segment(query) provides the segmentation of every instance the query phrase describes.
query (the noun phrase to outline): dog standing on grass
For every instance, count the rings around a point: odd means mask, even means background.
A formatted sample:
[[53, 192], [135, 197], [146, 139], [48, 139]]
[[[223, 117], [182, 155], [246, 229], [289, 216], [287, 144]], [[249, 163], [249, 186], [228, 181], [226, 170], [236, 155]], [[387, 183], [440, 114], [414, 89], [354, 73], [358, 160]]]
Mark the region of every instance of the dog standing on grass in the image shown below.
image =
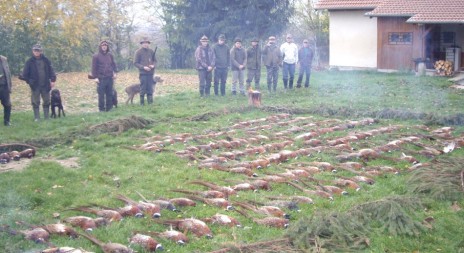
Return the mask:
[[[125, 88], [125, 92], [127, 93], [128, 97], [126, 101], [126, 105], [130, 101], [132, 105], [133, 103], [133, 99], [136, 94], [140, 93], [141, 85], [139, 84], [134, 84]], [[163, 81], [160, 76], [156, 75], [153, 78], [154, 83], [153, 86], [154, 86], [158, 83], [162, 83]]]
[[62, 113], [64, 118], [65, 116], [65, 114], [61, 96], [60, 93], [61, 92], [57, 89], [53, 89], [51, 92], [51, 117], [53, 118], [57, 118], [56, 109], [58, 109], [58, 117], [61, 117], [61, 113]]

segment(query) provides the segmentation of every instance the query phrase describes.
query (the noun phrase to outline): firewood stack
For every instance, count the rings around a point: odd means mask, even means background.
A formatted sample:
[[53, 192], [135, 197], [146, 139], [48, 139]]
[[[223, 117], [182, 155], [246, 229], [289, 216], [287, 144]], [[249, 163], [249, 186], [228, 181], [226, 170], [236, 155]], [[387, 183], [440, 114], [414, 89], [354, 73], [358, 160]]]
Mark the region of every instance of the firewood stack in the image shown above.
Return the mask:
[[435, 62], [434, 66], [436, 70], [438, 75], [443, 76], [449, 76], [453, 75], [453, 62], [449, 61], [441, 60]]
[[261, 93], [259, 91], [249, 90], [248, 93], [248, 101], [250, 106], [259, 107], [261, 106]]

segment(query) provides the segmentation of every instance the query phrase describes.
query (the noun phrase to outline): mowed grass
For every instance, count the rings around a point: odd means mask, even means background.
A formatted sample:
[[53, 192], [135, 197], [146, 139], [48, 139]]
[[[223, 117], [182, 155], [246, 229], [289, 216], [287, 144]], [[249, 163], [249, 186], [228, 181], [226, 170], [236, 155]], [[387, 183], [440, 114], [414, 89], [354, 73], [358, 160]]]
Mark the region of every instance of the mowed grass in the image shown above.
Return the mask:
[[[214, 142], [225, 137], [216, 138], [194, 139], [186, 143], [174, 143], [157, 152], [140, 150], [140, 146], [154, 141], [154, 136], [166, 137], [184, 133], [199, 136], [210, 133], [227, 132], [229, 138], [252, 138], [247, 129], [236, 129], [232, 127], [238, 123], [271, 116], [280, 113], [248, 107], [247, 97], [230, 95], [230, 83], [225, 97], [200, 98], [196, 85], [190, 81], [183, 86], [183, 80], [196, 80], [194, 73], [183, 73], [185, 78], [175, 76], [175, 83], [168, 83], [161, 89], [170, 90], [155, 97], [153, 106], [123, 105], [108, 113], [97, 113], [95, 97], [88, 91], [89, 81], [64, 75], [60, 90], [72, 89], [74, 94], [80, 98], [67, 109], [67, 117], [33, 123], [26, 89], [14, 99], [13, 107], [23, 110], [13, 110], [12, 127], [0, 127], [0, 143], [30, 143], [38, 146], [37, 156], [22, 171], [10, 171], [0, 174], [0, 223], [15, 229], [26, 229], [14, 222], [21, 221], [38, 225], [58, 222], [67, 217], [85, 213], [67, 210], [72, 207], [96, 204], [117, 208], [124, 204], [113, 197], [118, 193], [139, 200], [138, 191], [148, 199], [182, 197], [182, 194], [171, 192], [175, 188], [203, 190], [201, 186], [187, 184], [194, 179], [225, 185], [245, 181], [247, 177], [208, 169], [198, 169], [199, 162], [178, 157], [175, 152], [192, 146]], [[301, 123], [275, 126], [269, 130], [259, 130], [255, 133], [269, 136], [304, 123], [331, 120], [341, 123], [362, 119], [357, 115], [389, 109], [427, 114], [431, 117], [453, 117], [462, 113], [464, 107], [463, 92], [449, 88], [451, 84], [443, 78], [418, 77], [408, 74], [383, 74], [371, 72], [312, 72], [311, 89], [296, 89], [284, 92], [280, 82], [277, 94], [269, 94], [264, 89], [261, 100], [265, 107], [321, 111], [320, 115], [294, 115], [289, 117], [309, 117]], [[381, 231], [370, 235], [370, 246], [366, 252], [458, 252], [463, 250], [463, 211], [451, 211], [451, 202], [433, 200], [421, 195], [428, 208], [417, 212], [417, 221], [433, 215], [435, 221], [433, 228], [417, 236], [395, 236]], [[205, 218], [221, 212], [241, 220], [242, 228], [231, 228], [214, 224], [210, 225], [215, 236], [210, 240], [190, 236], [192, 242], [182, 247], [165, 240], [160, 240], [168, 252], [207, 252], [219, 249], [230, 243], [244, 244], [280, 238], [286, 234], [285, 230], [261, 226], [235, 212], [228, 212], [198, 202], [197, 207], [187, 207], [176, 213], [163, 210], [161, 220], [185, 218]], [[314, 205], [300, 205], [301, 212], [289, 211], [292, 216], [289, 224], [298, 223], [299, 219], [319, 212], [345, 211], [357, 204], [397, 195], [408, 196], [407, 174], [408, 163], [375, 160], [367, 162], [366, 166], [385, 165], [393, 166], [403, 172], [399, 175], [388, 174], [377, 178], [375, 185], [363, 185], [363, 189], [346, 197], [336, 197], [334, 202], [314, 196]], [[427, 122], [411, 120], [380, 119], [379, 123], [322, 135], [320, 139], [329, 140], [355, 132], [393, 125], [400, 126], [400, 130], [351, 144], [357, 150], [381, 145], [403, 136], [430, 133], [417, 127]], [[128, 244], [128, 239], [134, 231], [164, 231], [170, 228], [147, 218], [127, 218], [121, 222], [97, 229], [92, 234], [102, 241]], [[134, 115], [153, 120], [153, 124], [144, 129], [131, 129], [120, 134], [106, 133], [89, 134], [87, 130], [95, 125]], [[284, 184], [273, 184], [273, 191], [243, 192], [231, 199], [238, 201], [252, 200], [265, 203], [267, 196], [279, 196], [304, 195], [296, 189]], [[0, 243], [7, 252], [39, 252], [46, 247], [6, 233], [0, 233]], [[347, 151], [332, 151], [317, 153], [278, 165], [274, 164], [258, 174], [283, 172], [286, 165], [296, 162], [326, 161], [336, 164], [335, 156]], [[83, 238], [75, 239], [53, 236], [51, 241], [54, 245], [75, 247], [97, 252], [102, 251]], [[125, 81], [117, 84], [120, 100], [124, 99], [123, 88], [138, 79], [135, 71], [120, 74]], [[67, 168], [57, 161], [78, 158], [78, 168]], [[337, 177], [325, 171], [316, 177], [327, 180]], [[458, 149], [443, 157], [462, 157], [462, 150]], [[462, 136], [462, 126], [454, 126], [453, 136]], [[295, 145], [286, 148], [292, 151], [305, 146], [296, 140]], [[269, 155], [261, 154], [241, 159], [248, 160]], [[223, 150], [203, 154], [204, 156], [219, 155]], [[169, 77], [174, 73], [160, 71], [159, 75]], [[349, 177], [351, 172], [340, 171], [338, 175]], [[387, 155], [399, 158], [401, 150]], [[263, 73], [260, 87], [265, 87], [265, 77]], [[299, 133], [288, 134], [287, 138], [294, 139]], [[431, 146], [438, 144], [429, 140], [422, 141]], [[431, 159], [418, 155], [422, 163]], [[211, 112], [210, 117], [194, 118]], [[442, 126], [429, 125], [431, 131]], [[418, 150], [411, 145], [404, 150]], [[328, 117], [327, 109], [335, 113]], [[85, 90], [85, 95], [80, 95], [79, 90]], [[463, 206], [462, 197], [457, 204]], [[85, 76], [83, 72], [74, 75]]]

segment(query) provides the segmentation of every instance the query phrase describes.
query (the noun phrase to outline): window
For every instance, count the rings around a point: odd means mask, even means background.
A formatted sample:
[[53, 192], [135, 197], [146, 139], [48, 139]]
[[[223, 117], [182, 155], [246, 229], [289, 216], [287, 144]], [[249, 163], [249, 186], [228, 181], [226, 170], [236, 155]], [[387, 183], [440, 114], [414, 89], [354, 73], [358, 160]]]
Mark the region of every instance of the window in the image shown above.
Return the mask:
[[413, 33], [411, 32], [393, 32], [388, 34], [388, 43], [393, 45], [397, 45], [412, 44], [413, 37]]

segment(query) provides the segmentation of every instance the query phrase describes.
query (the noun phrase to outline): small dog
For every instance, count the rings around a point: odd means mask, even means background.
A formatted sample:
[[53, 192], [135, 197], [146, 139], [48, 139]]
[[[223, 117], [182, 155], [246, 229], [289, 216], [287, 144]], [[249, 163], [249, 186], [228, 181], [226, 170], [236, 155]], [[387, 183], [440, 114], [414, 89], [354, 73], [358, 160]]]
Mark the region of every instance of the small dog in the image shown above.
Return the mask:
[[61, 117], [61, 112], [63, 115], [63, 117], [65, 117], [64, 106], [63, 108], [62, 99], [60, 93], [61, 92], [57, 89], [53, 89], [51, 92], [51, 116], [52, 118], [56, 118], [57, 116], [56, 112], [56, 108], [58, 108], [58, 117]]
[[[136, 94], [140, 93], [140, 84], [134, 84], [125, 88], [125, 92], [127, 93], [128, 97], [126, 101], [126, 105], [130, 101], [132, 105], [133, 103], [133, 99]], [[161, 83], [164, 81], [160, 76], [156, 75], [153, 77], [154, 85], [156, 85], [157, 83]]]

